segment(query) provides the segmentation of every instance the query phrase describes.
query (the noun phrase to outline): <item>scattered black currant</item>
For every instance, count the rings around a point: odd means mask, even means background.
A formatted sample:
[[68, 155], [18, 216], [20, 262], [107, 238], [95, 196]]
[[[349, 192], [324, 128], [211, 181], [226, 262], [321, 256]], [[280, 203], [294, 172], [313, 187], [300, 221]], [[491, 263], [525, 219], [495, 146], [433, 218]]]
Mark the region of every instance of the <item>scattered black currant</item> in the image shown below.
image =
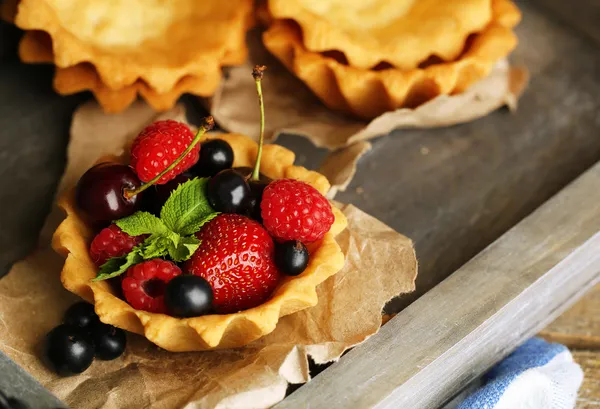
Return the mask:
[[247, 209], [250, 193], [250, 187], [243, 176], [231, 169], [227, 169], [220, 172], [209, 180], [207, 190], [207, 196], [211, 205], [216, 211], [226, 213], [245, 213]]
[[79, 208], [85, 212], [93, 223], [106, 224], [114, 220], [131, 215], [140, 207], [141, 201], [138, 194], [128, 198], [123, 194], [126, 189], [131, 190], [139, 188], [141, 183], [137, 176], [130, 167], [116, 163], [105, 162], [90, 168], [80, 179], [76, 188], [76, 202]]
[[234, 160], [234, 153], [229, 143], [221, 139], [212, 139], [201, 144], [201, 147], [198, 162], [189, 170], [194, 176], [205, 177], [211, 177], [223, 170], [231, 168]]
[[102, 360], [112, 360], [117, 358], [123, 354], [126, 346], [126, 334], [123, 330], [107, 324], [99, 323], [93, 327], [91, 332], [93, 341], [95, 346], [95, 356]]
[[148, 188], [144, 193], [142, 204], [142, 209], [151, 213], [158, 217], [164, 204], [167, 200], [172, 192], [181, 184], [185, 183], [193, 177], [190, 174], [184, 173], [177, 176], [173, 179], [165, 184], [159, 185], [154, 185]]
[[275, 252], [275, 263], [279, 270], [285, 274], [291, 276], [296, 276], [302, 273], [307, 267], [309, 260], [309, 254], [307, 249], [304, 244], [299, 241], [292, 240], [281, 243], [276, 243]]
[[87, 369], [92, 364], [95, 354], [95, 350], [93, 342], [89, 335], [79, 328], [64, 324], [62, 324], [50, 331], [47, 336], [45, 342], [45, 357], [55, 372], [62, 375], [71, 375], [81, 373]]
[[171, 280], [167, 285], [165, 292], [165, 302], [168, 314], [177, 317], [193, 317], [203, 315], [208, 313], [212, 310], [213, 294], [211, 286], [205, 279], [199, 276], [191, 275], [180, 275]]
[[98, 323], [99, 323], [99, 319], [96, 313], [95, 314], [94, 306], [86, 302], [82, 301], [72, 305], [66, 312], [64, 318], [64, 322], [68, 325], [81, 328], [87, 331], [91, 330], [92, 327]]

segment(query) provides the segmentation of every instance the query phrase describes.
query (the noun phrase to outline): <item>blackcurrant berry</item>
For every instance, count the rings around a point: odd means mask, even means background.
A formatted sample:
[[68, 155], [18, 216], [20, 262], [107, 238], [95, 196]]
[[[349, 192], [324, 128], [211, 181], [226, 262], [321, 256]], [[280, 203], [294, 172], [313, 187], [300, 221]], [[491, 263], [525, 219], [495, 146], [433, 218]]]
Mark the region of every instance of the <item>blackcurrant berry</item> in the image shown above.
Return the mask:
[[304, 244], [296, 240], [291, 240], [281, 243], [277, 243], [275, 249], [275, 263], [279, 270], [285, 274], [291, 276], [296, 276], [302, 273], [307, 267], [309, 260], [309, 254], [307, 249]]
[[87, 330], [89, 330], [95, 325], [99, 322], [99, 319], [96, 313], [95, 314], [94, 306], [86, 302], [78, 302], [70, 307], [66, 312], [64, 318], [64, 322], [69, 325]]
[[142, 209], [147, 211], [159, 217], [164, 204], [170, 196], [171, 193], [181, 184], [185, 183], [191, 179], [191, 175], [183, 173], [177, 176], [173, 179], [165, 184], [159, 185], [154, 185], [148, 188], [143, 194]]
[[121, 356], [125, 349], [126, 345], [126, 334], [123, 330], [107, 324], [99, 323], [92, 328], [92, 337], [95, 347], [95, 351], [96, 357], [102, 360], [112, 360]]
[[208, 183], [207, 194], [208, 199], [211, 205], [216, 211], [226, 213], [244, 213], [247, 209], [250, 193], [250, 188], [243, 176], [231, 169], [227, 169], [212, 177]]
[[141, 202], [140, 195], [135, 195], [130, 198], [125, 197], [123, 192], [127, 189], [132, 190], [137, 188], [142, 184], [130, 167], [115, 163], [106, 162], [97, 165], [89, 169], [80, 179], [76, 188], [76, 202], [78, 206], [89, 218], [93, 223], [104, 224], [131, 215], [140, 207]]
[[205, 177], [211, 177], [223, 170], [231, 168], [234, 160], [234, 152], [230, 145], [226, 141], [219, 139], [214, 139], [202, 143], [201, 146], [198, 162], [189, 170], [194, 176]]
[[252, 218], [262, 223], [261, 209], [260, 206], [264, 190], [268, 184], [272, 182], [272, 179], [261, 173], [259, 175], [259, 180], [252, 180], [251, 177], [253, 169], [249, 167], [238, 167], [233, 169], [244, 176], [248, 182], [251, 193], [248, 201], [247, 210], [247, 215]]
[[79, 328], [63, 324], [48, 333], [45, 343], [45, 357], [55, 372], [62, 375], [69, 375], [81, 373], [87, 369], [93, 362], [95, 352], [94, 345], [91, 338]]
[[212, 310], [213, 294], [211, 286], [205, 279], [199, 276], [191, 275], [181, 275], [172, 279], [167, 285], [165, 292], [165, 302], [168, 314], [177, 317], [193, 317], [203, 315], [208, 313]]

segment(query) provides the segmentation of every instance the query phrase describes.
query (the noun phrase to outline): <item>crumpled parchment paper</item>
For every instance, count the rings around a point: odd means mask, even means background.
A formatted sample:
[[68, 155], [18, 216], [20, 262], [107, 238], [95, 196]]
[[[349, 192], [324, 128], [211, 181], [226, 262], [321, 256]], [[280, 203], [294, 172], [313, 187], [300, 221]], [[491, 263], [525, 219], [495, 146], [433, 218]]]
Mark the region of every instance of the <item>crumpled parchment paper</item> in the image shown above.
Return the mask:
[[[190, 353], [170, 353], [160, 349], [141, 337], [131, 334], [124, 357], [109, 362], [97, 361], [84, 374], [62, 378], [47, 370], [40, 359], [40, 351], [45, 333], [60, 323], [63, 312], [77, 299], [61, 287], [59, 276], [63, 260], [49, 247], [49, 238], [62, 216], [57, 209], [51, 214], [42, 233], [38, 250], [25, 260], [15, 265], [9, 275], [0, 282], [0, 349], [72, 408], [141, 408], [254, 409], [270, 407], [284, 398], [289, 384], [309, 381], [308, 356], [321, 363], [337, 360], [345, 350], [365, 340], [378, 331], [382, 321], [381, 311], [386, 301], [399, 294], [413, 291], [417, 265], [411, 241], [352, 205], [340, 205], [349, 222], [349, 227], [337, 238], [346, 256], [345, 268], [318, 288], [319, 302], [317, 306], [283, 318], [273, 333], [244, 348], [232, 350]], [[159, 117], [142, 104], [136, 104], [123, 114], [110, 116], [103, 115], [95, 103], [88, 103], [78, 109], [73, 118], [67, 168], [59, 190], [71, 187], [99, 156], [118, 152], [146, 124], [160, 118], [183, 119], [185, 113], [181, 106]], [[328, 176], [336, 178], [333, 168]]]
[[475, 84], [462, 94], [438, 97], [414, 109], [401, 109], [386, 113], [368, 122], [337, 113], [323, 105], [302, 82], [295, 77], [265, 49], [260, 38], [262, 32], [259, 27], [248, 34], [249, 60], [243, 65], [230, 68], [218, 91], [206, 104], [219, 125], [229, 131], [255, 136], [260, 113], [257, 109], [248, 109], [257, 105], [255, 82], [250, 74], [255, 64], [267, 65], [268, 69], [263, 80], [263, 91], [266, 116], [265, 133], [267, 140], [274, 140], [281, 132], [306, 137], [317, 146], [334, 150], [387, 134], [395, 129], [410, 128], [430, 128], [453, 125], [471, 121], [484, 116], [505, 105], [512, 109], [516, 109], [518, 99], [528, 83], [527, 69], [511, 67], [506, 60], [499, 62], [489, 76]]

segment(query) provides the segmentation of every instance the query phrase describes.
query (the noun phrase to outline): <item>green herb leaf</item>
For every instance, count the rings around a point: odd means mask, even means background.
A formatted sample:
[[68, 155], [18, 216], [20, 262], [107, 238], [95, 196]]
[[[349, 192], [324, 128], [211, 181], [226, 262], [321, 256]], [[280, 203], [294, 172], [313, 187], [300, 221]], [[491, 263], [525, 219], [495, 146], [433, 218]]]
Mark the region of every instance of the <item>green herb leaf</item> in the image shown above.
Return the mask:
[[178, 244], [173, 246], [169, 247], [169, 256], [176, 262], [181, 262], [189, 259], [199, 247], [202, 242], [193, 235], [189, 236], [181, 237]]
[[163, 235], [168, 233], [168, 228], [162, 220], [148, 212], [139, 211], [129, 216], [121, 219], [120, 219], [115, 222], [124, 232], [132, 236], [137, 236], [145, 234], [158, 235]]
[[206, 218], [215, 213], [208, 201], [206, 194], [206, 189], [209, 178], [196, 178], [182, 184], [172, 192], [170, 197], [165, 203], [161, 211], [161, 219], [170, 230], [183, 236], [188, 236], [198, 231], [203, 224], [207, 221]]
[[140, 247], [138, 246], [125, 256], [111, 258], [106, 263], [101, 266], [96, 278], [91, 281], [101, 281], [116, 277], [126, 272], [128, 268], [143, 261], [144, 260], [140, 253]]
[[145, 240], [140, 247], [140, 254], [144, 260], [160, 257], [167, 256], [169, 247], [172, 245], [172, 241], [168, 237], [162, 236], [153, 235]]

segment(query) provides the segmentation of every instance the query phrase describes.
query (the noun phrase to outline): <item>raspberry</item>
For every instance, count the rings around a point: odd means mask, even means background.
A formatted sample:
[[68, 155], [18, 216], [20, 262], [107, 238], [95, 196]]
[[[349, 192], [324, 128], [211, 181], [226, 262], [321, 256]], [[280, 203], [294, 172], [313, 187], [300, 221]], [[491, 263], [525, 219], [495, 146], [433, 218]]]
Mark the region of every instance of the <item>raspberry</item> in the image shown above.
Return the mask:
[[304, 243], [310, 243], [321, 239], [329, 230], [334, 221], [334, 215], [330, 204], [326, 198], [313, 187], [301, 181], [290, 179], [280, 179], [271, 183], [265, 188], [261, 204], [261, 213], [264, 225], [268, 232], [279, 242], [294, 240], [298, 240]]
[[157, 258], [140, 263], [129, 268], [122, 282], [122, 288], [125, 299], [134, 309], [158, 313], [166, 313], [166, 308], [164, 298], [166, 284], [173, 278], [182, 274], [181, 270], [175, 263]]
[[217, 313], [232, 313], [257, 306], [265, 302], [276, 288], [281, 275], [274, 263], [274, 244], [272, 239], [264, 228], [257, 222], [247, 217], [235, 214], [221, 214], [205, 225], [196, 235], [201, 241], [201, 245], [184, 266], [184, 272], [200, 276], [207, 280], [213, 289], [214, 294], [213, 307]]
[[[144, 129], [136, 138], [131, 149], [131, 158], [130, 165], [136, 173], [140, 180], [147, 183], [170, 165], [184, 152], [194, 139], [194, 135], [186, 125], [172, 120], [156, 121]], [[200, 148], [198, 143], [175, 167], [160, 178], [156, 183], [163, 185], [191, 167], [198, 161]]]
[[110, 258], [123, 256], [130, 252], [132, 248], [139, 244], [144, 240], [145, 236], [131, 236], [124, 232], [115, 224], [111, 224], [111, 225], [103, 229], [96, 235], [91, 244], [89, 253], [96, 266], [100, 267]]

